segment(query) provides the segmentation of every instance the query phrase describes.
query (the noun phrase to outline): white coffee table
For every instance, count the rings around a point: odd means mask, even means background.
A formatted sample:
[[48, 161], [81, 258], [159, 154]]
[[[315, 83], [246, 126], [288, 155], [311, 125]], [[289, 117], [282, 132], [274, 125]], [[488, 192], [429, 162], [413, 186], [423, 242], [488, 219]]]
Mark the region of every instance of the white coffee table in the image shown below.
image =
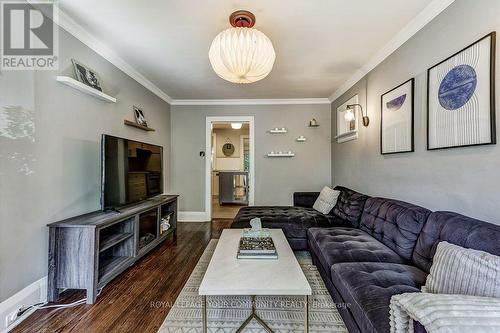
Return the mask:
[[252, 297], [252, 312], [236, 332], [239, 333], [252, 319], [256, 319], [268, 332], [273, 332], [269, 327], [255, 312], [255, 296], [265, 295], [296, 296], [304, 296], [304, 316], [305, 332], [308, 332], [308, 298], [311, 294], [312, 290], [298, 262], [281, 229], [270, 229], [271, 234], [278, 254], [278, 259], [236, 259], [242, 229], [225, 229], [222, 233], [208, 267], [199, 288], [199, 293], [202, 297], [203, 311], [203, 332], [207, 333], [207, 308], [206, 296], [241, 295], [247, 295]]

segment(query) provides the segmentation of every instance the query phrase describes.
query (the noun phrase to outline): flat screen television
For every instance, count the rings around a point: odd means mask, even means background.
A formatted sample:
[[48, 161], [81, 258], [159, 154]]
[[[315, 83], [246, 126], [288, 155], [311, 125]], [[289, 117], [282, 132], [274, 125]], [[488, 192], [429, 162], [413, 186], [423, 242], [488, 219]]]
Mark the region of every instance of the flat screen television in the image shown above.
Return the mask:
[[103, 210], [115, 208], [140, 201], [163, 193], [163, 169], [162, 165], [163, 157], [163, 148], [159, 146], [103, 134], [101, 142], [101, 165], [102, 169], [101, 192], [101, 206]]

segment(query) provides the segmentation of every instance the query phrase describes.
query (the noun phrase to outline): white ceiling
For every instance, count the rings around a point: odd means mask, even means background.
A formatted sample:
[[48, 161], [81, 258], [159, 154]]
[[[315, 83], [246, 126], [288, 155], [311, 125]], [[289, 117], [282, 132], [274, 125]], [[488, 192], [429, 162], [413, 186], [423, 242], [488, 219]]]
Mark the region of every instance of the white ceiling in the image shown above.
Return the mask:
[[[427, 0], [243, 0], [150, 0], [146, 1], [128, 0], [59, 0], [60, 8], [85, 30], [103, 43], [140, 74], [173, 99], [260, 99], [323, 98], [328, 97], [357, 72], [434, 0]], [[208, 51], [213, 38], [221, 31], [229, 27], [228, 16], [237, 9], [251, 10], [257, 17], [256, 28], [262, 31], [272, 40], [277, 56], [273, 70], [268, 77], [256, 83], [244, 85], [232, 84], [221, 79], [213, 72], [208, 59]]]

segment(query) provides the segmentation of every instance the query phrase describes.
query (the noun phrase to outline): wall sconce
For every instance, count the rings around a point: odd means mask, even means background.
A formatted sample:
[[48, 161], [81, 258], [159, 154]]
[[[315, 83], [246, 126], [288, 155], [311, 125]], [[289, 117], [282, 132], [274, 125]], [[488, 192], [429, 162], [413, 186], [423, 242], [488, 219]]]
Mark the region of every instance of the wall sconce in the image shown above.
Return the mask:
[[361, 105], [359, 104], [349, 104], [351, 105], [347, 105], [347, 110], [345, 116], [346, 121], [351, 121], [355, 119], [354, 112], [351, 110], [355, 110], [356, 107], [359, 107], [361, 109], [362, 121], [363, 124], [366, 128], [369, 124], [369, 118], [366, 114], [366, 116], [363, 115], [363, 109]]
[[347, 122], [351, 122], [351, 121], [355, 120], [355, 116], [353, 111], [351, 109], [347, 109], [345, 113], [344, 118]]

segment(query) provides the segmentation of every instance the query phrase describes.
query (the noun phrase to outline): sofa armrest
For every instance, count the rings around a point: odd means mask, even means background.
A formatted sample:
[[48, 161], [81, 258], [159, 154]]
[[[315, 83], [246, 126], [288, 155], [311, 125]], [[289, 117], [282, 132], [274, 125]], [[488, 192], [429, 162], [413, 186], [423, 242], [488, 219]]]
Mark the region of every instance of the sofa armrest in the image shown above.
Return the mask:
[[314, 204], [320, 193], [321, 192], [295, 192], [293, 195], [293, 205], [296, 207], [312, 208]]

